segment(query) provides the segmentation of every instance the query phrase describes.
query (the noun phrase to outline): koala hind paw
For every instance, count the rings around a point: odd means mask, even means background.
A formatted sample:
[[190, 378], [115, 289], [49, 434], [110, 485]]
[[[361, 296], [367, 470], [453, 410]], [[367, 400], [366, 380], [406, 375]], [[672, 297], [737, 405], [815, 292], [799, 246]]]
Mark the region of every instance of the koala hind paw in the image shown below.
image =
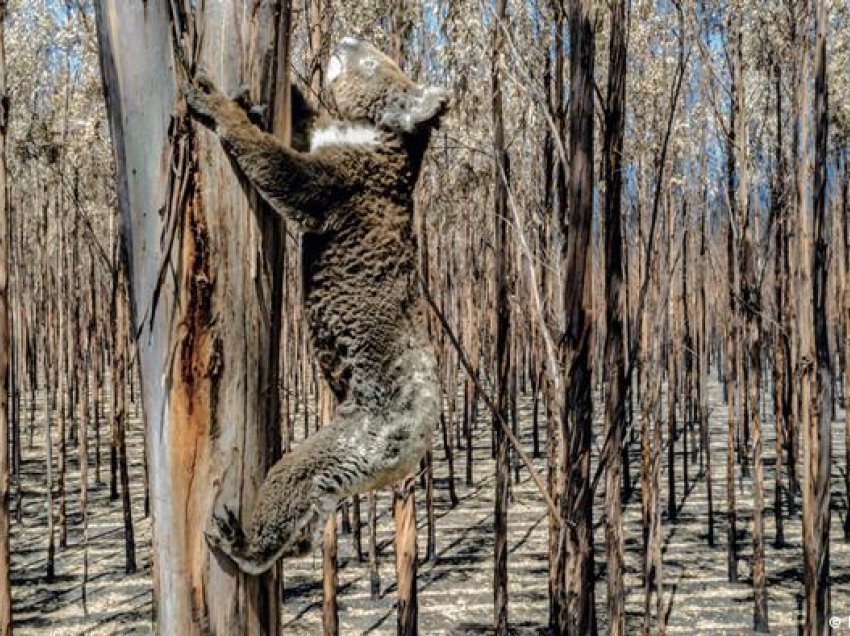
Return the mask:
[[221, 550], [229, 555], [233, 554], [234, 549], [243, 547], [245, 543], [245, 537], [244, 532], [238, 518], [232, 509], [228, 506], [224, 506], [224, 517], [213, 513], [214, 528], [204, 533], [207, 541], [210, 546]]

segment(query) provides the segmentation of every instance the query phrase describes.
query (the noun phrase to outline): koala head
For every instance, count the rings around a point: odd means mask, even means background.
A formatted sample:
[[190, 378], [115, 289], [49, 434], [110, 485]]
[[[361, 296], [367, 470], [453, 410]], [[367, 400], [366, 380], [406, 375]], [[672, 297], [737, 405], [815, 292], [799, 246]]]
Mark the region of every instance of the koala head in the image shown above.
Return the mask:
[[379, 128], [405, 134], [417, 134], [437, 126], [448, 105], [448, 93], [444, 88], [419, 86], [405, 75], [393, 61], [370, 44], [351, 38], [344, 38], [333, 52], [326, 74], [326, 93], [331, 108], [339, 118], [354, 122], [367, 122]]

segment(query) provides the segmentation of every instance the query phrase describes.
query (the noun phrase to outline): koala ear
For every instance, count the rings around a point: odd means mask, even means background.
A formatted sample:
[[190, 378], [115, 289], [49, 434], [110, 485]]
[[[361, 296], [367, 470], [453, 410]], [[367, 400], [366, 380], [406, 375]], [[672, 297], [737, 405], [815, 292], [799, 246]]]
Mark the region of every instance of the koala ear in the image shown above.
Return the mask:
[[439, 87], [417, 87], [410, 95], [397, 106], [389, 108], [380, 121], [386, 127], [408, 133], [413, 133], [422, 125], [430, 123], [446, 112], [448, 106], [449, 96], [447, 89]]

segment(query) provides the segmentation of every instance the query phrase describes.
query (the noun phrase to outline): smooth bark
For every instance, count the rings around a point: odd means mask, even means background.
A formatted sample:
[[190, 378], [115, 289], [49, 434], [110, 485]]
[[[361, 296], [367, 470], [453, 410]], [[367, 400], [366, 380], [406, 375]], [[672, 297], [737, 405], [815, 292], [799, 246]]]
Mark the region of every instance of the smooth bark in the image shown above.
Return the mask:
[[209, 551], [202, 534], [214, 511], [227, 504], [242, 516], [255, 505], [257, 491], [280, 446], [277, 413], [270, 410], [275, 400], [261, 398], [276, 384], [279, 302], [280, 221], [270, 216], [243, 183], [215, 136], [190, 121], [177, 90], [185, 72], [201, 65], [226, 92], [247, 84], [254, 102], [269, 104], [267, 126], [286, 140], [288, 136], [288, 3], [269, 0], [253, 6], [234, 0], [212, 0], [199, 5], [188, 2], [100, 0], [97, 4], [102, 69], [117, 166], [121, 233], [128, 255], [132, 333], [137, 339], [147, 442], [153, 522], [154, 588], [157, 630], [165, 634], [276, 634], [279, 630], [279, 594], [275, 571], [259, 578], [241, 575], [227, 559]]

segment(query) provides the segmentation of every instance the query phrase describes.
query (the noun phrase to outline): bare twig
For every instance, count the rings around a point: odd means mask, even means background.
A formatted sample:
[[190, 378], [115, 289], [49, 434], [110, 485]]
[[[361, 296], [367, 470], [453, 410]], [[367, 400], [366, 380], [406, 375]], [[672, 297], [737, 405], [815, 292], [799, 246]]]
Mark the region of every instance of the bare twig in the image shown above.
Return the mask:
[[547, 505], [556, 523], [560, 527], [562, 522], [557, 507], [548, 492], [531, 459], [521, 446], [508, 424], [502, 417], [498, 409], [490, 396], [482, 387], [462, 345], [459, 341], [441, 309], [436, 303], [425, 282], [420, 275], [420, 280], [424, 295], [429, 305], [437, 317], [442, 327], [456, 351], [461, 362], [476, 390], [482, 397], [496, 420], [502, 428], [506, 436], [522, 460], [537, 488]]

